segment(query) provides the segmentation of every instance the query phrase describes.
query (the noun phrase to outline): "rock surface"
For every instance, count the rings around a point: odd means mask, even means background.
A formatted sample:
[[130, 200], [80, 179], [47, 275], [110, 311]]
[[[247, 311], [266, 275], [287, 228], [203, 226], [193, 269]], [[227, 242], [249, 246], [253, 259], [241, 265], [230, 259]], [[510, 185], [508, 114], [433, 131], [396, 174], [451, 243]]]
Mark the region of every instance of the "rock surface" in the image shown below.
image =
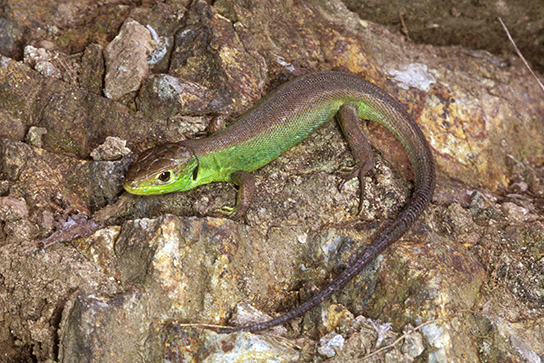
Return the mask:
[[[230, 361], [313, 361], [327, 358], [335, 362], [367, 361], [502, 362], [535, 361], [543, 358], [544, 208], [544, 96], [517, 61], [455, 47], [416, 45], [398, 33], [359, 18], [337, 1], [258, 2], [178, 1], [132, 3], [79, 1], [28, 3], [8, 0], [2, 9], [0, 50], [0, 101], [0, 157], [0, 351], [8, 362], [29, 361], [85, 362], [190, 360], [213, 363], [228, 355]], [[259, 191], [244, 222], [209, 217], [212, 211], [235, 200], [235, 189], [225, 184], [208, 185], [189, 192], [143, 198], [124, 194], [120, 183], [130, 161], [122, 141], [135, 153], [158, 143], [200, 136], [215, 115], [238, 116], [274, 87], [310, 70], [340, 68], [361, 75], [383, 88], [405, 105], [428, 137], [439, 167], [439, 182], [431, 207], [411, 230], [332, 299], [285, 326], [284, 337], [248, 334], [218, 335], [207, 327], [229, 324], [235, 307], [242, 301], [273, 317], [298, 305], [333, 277], [379, 230], [383, 222], [395, 216], [410, 196], [411, 172], [399, 143], [380, 127], [369, 124], [376, 155], [376, 175], [365, 179], [364, 213], [357, 217], [358, 184], [350, 180], [339, 193], [337, 170], [351, 163], [350, 151], [334, 121], [255, 174]], [[133, 85], [121, 85], [118, 101], [104, 97], [104, 75], [133, 56], [139, 67]], [[141, 35], [138, 50], [113, 55], [105, 66], [102, 54], [129, 26]], [[58, 242], [44, 249], [44, 242], [53, 236]], [[116, 144], [103, 144], [111, 136], [118, 138]], [[24, 48], [30, 51], [22, 63]]]
[[119, 34], [104, 48], [104, 55], [106, 71], [104, 81], [105, 85], [104, 90], [104, 95], [109, 98], [114, 100], [118, 100], [129, 93], [137, 91], [149, 73], [149, 68], [146, 59], [152, 52], [154, 47], [154, 42], [150, 31], [138, 22], [131, 19], [127, 19], [121, 28]]

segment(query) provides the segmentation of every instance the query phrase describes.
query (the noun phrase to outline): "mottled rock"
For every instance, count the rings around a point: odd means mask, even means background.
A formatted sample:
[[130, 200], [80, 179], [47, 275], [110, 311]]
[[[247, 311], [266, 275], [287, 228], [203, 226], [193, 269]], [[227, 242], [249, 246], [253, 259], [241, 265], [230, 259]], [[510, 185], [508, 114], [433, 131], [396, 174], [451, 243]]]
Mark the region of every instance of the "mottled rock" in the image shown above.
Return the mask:
[[424, 341], [422, 334], [418, 331], [413, 328], [409, 323], [408, 325], [403, 328], [403, 333], [405, 334], [404, 343], [402, 347], [402, 352], [408, 355], [413, 358], [420, 356], [425, 350]]
[[146, 305], [141, 292], [134, 290], [119, 294], [112, 298], [94, 293], [88, 290], [82, 290], [76, 298], [72, 308], [62, 330], [62, 342], [59, 353], [62, 362], [108, 362], [117, 361], [144, 362], [141, 353], [145, 341], [137, 338], [150, 327], [151, 323], [145, 313], [146, 309], [151, 307]]
[[3, 245], [7, 241], [16, 241], [20, 243], [26, 241], [27, 241], [33, 237], [33, 227], [28, 218], [29, 213], [25, 201], [22, 199], [18, 199], [10, 197], [0, 197], [0, 245]]
[[43, 209], [56, 211], [61, 210], [68, 213], [82, 213], [90, 216], [90, 211], [102, 206], [117, 195], [122, 188], [122, 170], [126, 169], [127, 160], [108, 162], [88, 162], [77, 160], [72, 157], [50, 153], [23, 143], [3, 139], [0, 143], [0, 169], [5, 179], [13, 183], [8, 195], [17, 198], [24, 198], [30, 210]]
[[23, 143], [3, 140], [0, 143], [0, 172], [4, 173], [4, 178], [15, 183], [10, 190], [10, 196], [17, 198], [24, 198], [28, 204], [28, 208], [32, 210], [36, 208], [41, 209], [58, 208], [59, 204], [67, 203], [75, 210], [88, 211], [80, 197], [66, 187], [66, 174], [80, 163], [72, 158], [52, 154], [42, 157], [43, 150], [35, 148]]
[[222, 111], [230, 101], [219, 93], [208, 88], [200, 84], [178, 77], [163, 74], [149, 77], [145, 82], [143, 86], [139, 97], [141, 110], [148, 117], [163, 120], [167, 120], [175, 116], [200, 114], [208, 112], [216, 113]]
[[[358, 316], [347, 320], [343, 323], [341, 335], [334, 333], [328, 334], [328, 337], [334, 339], [329, 346], [331, 350], [327, 349], [322, 351], [333, 357], [328, 360], [332, 363], [359, 362], [357, 361], [370, 362], [409, 363], [414, 361], [414, 358], [422, 358], [418, 355], [414, 356], [404, 352], [406, 343], [403, 344], [403, 339], [399, 339], [400, 334], [394, 332], [391, 328], [390, 324], [377, 320], [370, 319], [363, 316]], [[416, 334], [420, 334], [417, 332], [413, 332], [409, 335]], [[410, 339], [408, 335], [405, 339]]]
[[[0, 330], [0, 342], [2, 342], [2, 352], [4, 361], [20, 362], [22, 357], [26, 357], [24, 351], [30, 351], [37, 361], [57, 360], [59, 349], [58, 343], [60, 326], [63, 315], [68, 313], [72, 294], [82, 288], [89, 287], [110, 295], [119, 292], [119, 285], [100, 272], [86, 259], [73, 253], [73, 248], [60, 244], [45, 251], [37, 249], [35, 243], [29, 240], [21, 241], [11, 239], [0, 247], [0, 276], [2, 276], [2, 285], [0, 289], [0, 298], [3, 302], [0, 306], [0, 326], [7, 328]], [[21, 344], [13, 345], [14, 338]]]
[[224, 335], [205, 330], [187, 327], [174, 323], [169, 323], [153, 338], [148, 361], [156, 361], [195, 362], [218, 363], [228, 362], [239, 363], [248, 362], [263, 363], [276, 362], [280, 363], [299, 362], [300, 354], [294, 346], [285, 340], [279, 339], [273, 336], [249, 334], [248, 333]]
[[79, 80], [81, 87], [86, 89], [90, 92], [97, 94], [102, 94], [105, 70], [104, 58], [103, 53], [103, 48], [97, 44], [90, 44], [85, 50], [83, 54], [81, 68], [81, 72]]
[[0, 220], [7, 222], [11, 222], [19, 220], [28, 217], [28, 211], [24, 200], [7, 197], [0, 197]]
[[[76, 245], [93, 261], [123, 284], [145, 287], [145, 292], [135, 289], [114, 297], [99, 296], [94, 292], [80, 292], [73, 309], [66, 321], [66, 327], [63, 331], [63, 353], [68, 362], [73, 356], [85, 360], [105, 361], [108, 354], [122, 354], [113, 352], [119, 345], [117, 336], [123, 336], [122, 351], [136, 351], [142, 342], [141, 334], [152, 339], [155, 333], [148, 324], [153, 321], [181, 320], [197, 326], [201, 323], [225, 323], [227, 307], [242, 299], [243, 293], [238, 286], [254, 268], [237, 257], [249, 255], [244, 250], [249, 249], [256, 255], [265, 256], [258, 251], [265, 247], [265, 243], [258, 234], [248, 228], [223, 219], [199, 219], [199, 227], [191, 226], [194, 219], [168, 216], [154, 220], [143, 219], [127, 223], [121, 231], [107, 230], [97, 232], [92, 236], [78, 241]], [[269, 346], [273, 341], [250, 334], [219, 335], [205, 330], [200, 337], [205, 340], [195, 344], [210, 345], [209, 349], [217, 349], [225, 340], [240, 339], [245, 349], [222, 353], [234, 354], [236, 358], [254, 354], [257, 362], [276, 355], [280, 361], [288, 361], [296, 353], [276, 343]], [[247, 281], [252, 291], [260, 290], [263, 295], [271, 288], [261, 280], [257, 286]], [[252, 262], [257, 265], [274, 263], [270, 260], [257, 259]], [[161, 335], [163, 339], [178, 341], [179, 335]], [[240, 265], [232, 270], [226, 270], [227, 261]], [[255, 345], [266, 345], [263, 351], [254, 353]], [[125, 313], [120, 322], [118, 316], [128, 309], [130, 313]], [[184, 348], [191, 351], [195, 346]], [[153, 356], [159, 351], [152, 351]], [[162, 351], [166, 346], [160, 345]], [[168, 350], [163, 354], [170, 354]]]
[[24, 137], [24, 133], [25, 131], [23, 123], [20, 119], [15, 117], [6, 110], [0, 108], [0, 137], [3, 137], [18, 141], [22, 141]]
[[95, 160], [110, 161], [117, 160], [127, 155], [131, 152], [126, 146], [126, 140], [123, 140], [116, 137], [112, 137], [108, 136], [103, 144], [102, 144], [91, 152], [90, 156]]
[[0, 17], [0, 53], [9, 57], [16, 58], [21, 56], [21, 49], [23, 34], [23, 30], [18, 23], [19, 20], [3, 16], [5, 17]]
[[388, 267], [372, 272], [372, 264], [367, 270], [367, 274], [362, 274], [355, 278], [353, 290], [346, 290], [343, 294], [352, 294], [349, 300], [344, 300], [344, 296], [339, 297], [339, 301], [352, 309], [365, 311], [365, 315], [382, 318], [388, 316], [387, 320], [392, 322], [394, 330], [401, 329], [408, 324], [417, 325], [425, 321], [438, 320], [424, 327], [422, 333], [429, 345], [428, 354], [439, 361], [450, 361], [462, 352], [469, 361], [474, 361], [478, 355], [476, 348], [477, 342], [469, 337], [467, 326], [459, 323], [465, 317], [453, 315], [458, 311], [474, 306], [478, 300], [480, 289], [486, 277], [485, 271], [479, 261], [463, 246], [450, 243], [436, 235], [427, 235], [424, 240], [412, 239], [408, 235], [391, 247], [390, 251], [377, 259], [376, 263]]
[[345, 340], [343, 336], [334, 332], [331, 332], [320, 339], [318, 350], [318, 353], [326, 358], [331, 358], [338, 354], [337, 352], [343, 351]]
[[514, 222], [520, 222], [526, 220], [528, 216], [528, 211], [526, 208], [519, 206], [512, 202], [506, 202], [501, 205], [501, 209], [504, 214], [510, 219]]
[[47, 129], [42, 127], [31, 126], [26, 136], [25, 141], [29, 144], [36, 147], [41, 148], [43, 147], [43, 136], [47, 133]]
[[[106, 136], [115, 135], [124, 139], [129, 140], [136, 144], [144, 139], [137, 135], [143, 135], [152, 122], [147, 122], [130, 113], [128, 109], [120, 104], [55, 79], [46, 79], [22, 63], [16, 62], [0, 55], [0, 99], [5, 110], [18, 110], [21, 120], [25, 126], [37, 126], [46, 128], [47, 134], [42, 138], [44, 148], [51, 151], [88, 157], [91, 150], [105, 140]], [[158, 130], [148, 137], [154, 140], [163, 134]]]
[[62, 74], [60, 70], [53, 64], [52, 59], [55, 55], [43, 48], [36, 48], [32, 46], [26, 46], [24, 52], [24, 61], [35, 69], [39, 73], [45, 77], [60, 79], [62, 78]]
[[149, 30], [134, 20], [128, 19], [123, 25], [119, 33], [108, 45], [104, 50], [104, 55], [106, 68], [104, 93], [109, 99], [117, 100], [129, 93], [138, 90], [150, 71], [147, 62], [147, 56], [153, 51], [154, 43]]

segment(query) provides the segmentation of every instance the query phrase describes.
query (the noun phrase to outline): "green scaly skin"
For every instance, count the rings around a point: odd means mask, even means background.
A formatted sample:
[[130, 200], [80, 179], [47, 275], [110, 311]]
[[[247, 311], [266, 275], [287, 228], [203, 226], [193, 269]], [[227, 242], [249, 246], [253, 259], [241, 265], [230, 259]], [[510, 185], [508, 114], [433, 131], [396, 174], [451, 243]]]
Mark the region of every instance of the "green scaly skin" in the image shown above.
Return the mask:
[[223, 213], [236, 217], [244, 214], [248, 207], [255, 188], [253, 178], [249, 173], [265, 165], [307, 137], [338, 113], [341, 127], [354, 154], [356, 165], [345, 175], [346, 179], [358, 177], [363, 194], [362, 178], [372, 169], [372, 156], [369, 145], [361, 130], [359, 118], [373, 121], [382, 124], [400, 141], [407, 152], [414, 171], [415, 181], [413, 196], [402, 212], [364, 249], [359, 253], [355, 261], [326, 287], [308, 301], [277, 318], [247, 326], [222, 329], [222, 333], [263, 330], [283, 323], [301, 315], [322, 302], [347, 283], [385, 249], [403, 235], [421, 215], [430, 201], [435, 185], [435, 166], [430, 147], [418, 125], [398, 103], [380, 88], [354, 75], [341, 72], [319, 72], [305, 75], [284, 84], [264, 97], [226, 129], [205, 139], [188, 140], [175, 144], [166, 144], [148, 150], [141, 154], [128, 173], [124, 187], [132, 194], [147, 195], [189, 190], [201, 185], [213, 182], [232, 182], [240, 187], [235, 208], [223, 208]]

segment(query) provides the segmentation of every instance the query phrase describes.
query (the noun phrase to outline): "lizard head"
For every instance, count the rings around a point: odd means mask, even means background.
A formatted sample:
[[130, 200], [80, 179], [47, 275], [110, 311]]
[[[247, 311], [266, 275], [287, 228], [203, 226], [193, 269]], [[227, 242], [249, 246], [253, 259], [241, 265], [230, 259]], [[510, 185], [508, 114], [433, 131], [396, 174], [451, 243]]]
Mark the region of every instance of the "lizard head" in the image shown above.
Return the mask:
[[198, 171], [198, 159], [191, 150], [182, 144], [169, 143], [161, 145], [148, 149], [141, 154], [130, 168], [126, 176], [124, 184], [124, 189], [133, 194], [142, 195], [147, 195], [162, 194], [177, 191], [183, 191], [191, 189], [197, 186], [196, 182]]

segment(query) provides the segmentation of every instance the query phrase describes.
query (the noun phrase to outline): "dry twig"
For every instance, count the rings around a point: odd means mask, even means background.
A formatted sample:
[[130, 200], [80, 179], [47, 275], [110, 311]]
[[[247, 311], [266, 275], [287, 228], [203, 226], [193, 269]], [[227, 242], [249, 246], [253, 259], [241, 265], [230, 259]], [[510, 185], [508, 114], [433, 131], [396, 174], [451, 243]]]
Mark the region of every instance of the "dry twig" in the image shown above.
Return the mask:
[[544, 86], [542, 83], [535, 74], [530, 67], [528, 63], [525, 59], [516, 45], [507, 28], [500, 17], [498, 17], [498, 19], [504, 29], [505, 30], [510, 41], [514, 47], [515, 50], [518, 55], [522, 60], [527, 68], [538, 83], [543, 91], [544, 93]]

